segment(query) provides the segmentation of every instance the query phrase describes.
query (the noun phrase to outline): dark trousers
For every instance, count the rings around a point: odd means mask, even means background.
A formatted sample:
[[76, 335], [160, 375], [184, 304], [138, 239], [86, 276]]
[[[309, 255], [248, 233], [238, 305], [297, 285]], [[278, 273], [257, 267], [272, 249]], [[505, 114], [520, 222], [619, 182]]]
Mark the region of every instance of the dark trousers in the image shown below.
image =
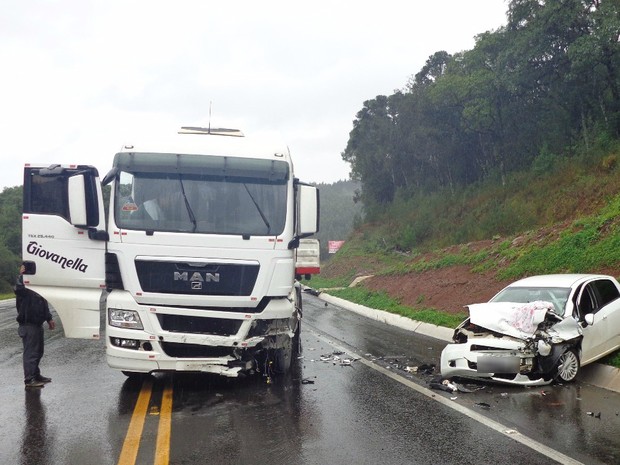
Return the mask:
[[22, 338], [23, 346], [23, 359], [24, 381], [27, 382], [41, 375], [40, 374], [39, 364], [44, 352], [44, 330], [42, 325], [20, 325], [18, 329], [18, 335]]

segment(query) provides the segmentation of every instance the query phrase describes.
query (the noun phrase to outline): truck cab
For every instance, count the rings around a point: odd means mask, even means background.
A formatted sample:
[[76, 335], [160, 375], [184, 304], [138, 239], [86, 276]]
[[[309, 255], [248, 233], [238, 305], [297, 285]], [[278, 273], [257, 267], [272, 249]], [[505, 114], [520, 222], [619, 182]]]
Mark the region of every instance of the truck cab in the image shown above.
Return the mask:
[[[79, 165], [26, 166], [24, 179], [23, 258], [26, 263], [25, 284], [49, 300], [61, 318], [67, 337], [99, 338], [100, 312], [105, 312], [107, 364], [129, 375], [162, 371], [198, 371], [230, 376], [256, 371], [288, 371], [301, 318], [301, 298], [295, 283], [295, 252], [301, 240], [318, 231], [318, 189], [295, 179], [288, 147], [273, 141], [260, 141], [245, 137], [238, 131], [185, 128], [168, 139], [127, 144], [113, 157], [112, 168], [101, 183], [95, 167]], [[101, 184], [110, 185], [107, 223]]]

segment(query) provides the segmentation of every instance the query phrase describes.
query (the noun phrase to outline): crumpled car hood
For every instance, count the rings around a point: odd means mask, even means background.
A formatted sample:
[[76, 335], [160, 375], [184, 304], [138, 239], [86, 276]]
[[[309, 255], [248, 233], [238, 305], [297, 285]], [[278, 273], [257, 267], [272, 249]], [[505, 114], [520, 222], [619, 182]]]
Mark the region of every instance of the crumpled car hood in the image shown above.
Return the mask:
[[563, 340], [569, 340], [582, 335], [581, 328], [576, 320], [572, 318], [561, 319], [554, 311], [553, 303], [542, 301], [529, 302], [531, 303], [495, 302], [468, 305], [470, 316], [469, 321], [478, 326], [499, 333], [521, 339], [529, 339], [534, 336], [540, 324], [546, 319], [550, 319], [553, 325], [547, 332], [551, 335]]

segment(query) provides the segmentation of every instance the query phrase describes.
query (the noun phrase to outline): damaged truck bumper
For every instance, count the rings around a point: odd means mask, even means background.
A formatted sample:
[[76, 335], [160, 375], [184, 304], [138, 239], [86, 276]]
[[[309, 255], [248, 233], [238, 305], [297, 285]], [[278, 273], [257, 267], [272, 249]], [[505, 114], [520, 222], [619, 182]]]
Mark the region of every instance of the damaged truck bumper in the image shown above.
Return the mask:
[[260, 312], [229, 311], [150, 306], [146, 308], [134, 302], [124, 293], [120, 292], [113, 298], [108, 298], [108, 314], [111, 308], [120, 307], [138, 316], [140, 327], [134, 328], [107, 326], [106, 343], [106, 357], [109, 367], [121, 370], [126, 374], [149, 373], [161, 371], [196, 372], [209, 373], [229, 377], [236, 377], [244, 373], [261, 370], [265, 362], [287, 354], [289, 358], [293, 346], [292, 341], [298, 331], [300, 315], [291, 299], [271, 299]]

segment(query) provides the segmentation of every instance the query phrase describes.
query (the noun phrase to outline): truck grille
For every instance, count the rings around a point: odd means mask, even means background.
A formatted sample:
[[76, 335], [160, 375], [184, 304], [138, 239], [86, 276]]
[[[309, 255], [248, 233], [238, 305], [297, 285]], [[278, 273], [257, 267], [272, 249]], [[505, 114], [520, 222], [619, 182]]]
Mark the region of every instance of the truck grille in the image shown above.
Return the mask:
[[236, 335], [243, 321], [234, 319], [228, 319], [212, 318], [164, 314], [157, 314], [158, 322], [164, 331], [176, 332], [225, 336]]
[[167, 262], [140, 260], [136, 260], [135, 265], [142, 290], [146, 292], [174, 294], [225, 296], [249, 296], [253, 290], [259, 270], [259, 264], [220, 264], [216, 263], [204, 264], [198, 264], [183, 262]]

